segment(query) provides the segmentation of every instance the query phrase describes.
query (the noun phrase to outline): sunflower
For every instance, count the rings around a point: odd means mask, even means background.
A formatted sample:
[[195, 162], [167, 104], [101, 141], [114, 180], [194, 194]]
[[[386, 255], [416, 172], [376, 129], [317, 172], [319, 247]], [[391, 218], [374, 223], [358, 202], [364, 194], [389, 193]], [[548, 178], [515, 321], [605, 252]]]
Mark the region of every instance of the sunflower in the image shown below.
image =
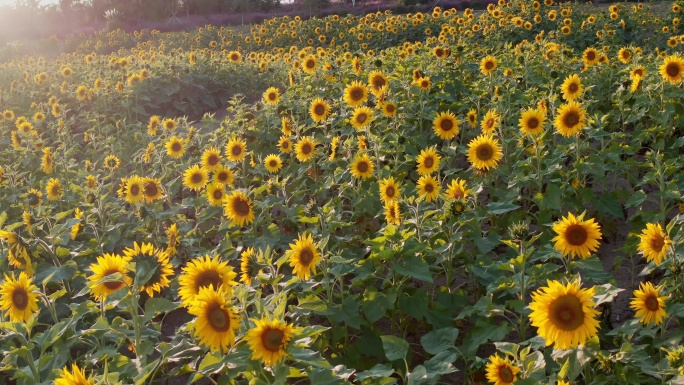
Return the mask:
[[626, 48], [621, 48], [618, 52], [618, 60], [624, 64], [628, 64], [630, 61], [632, 57], [632, 51]]
[[638, 66], [636, 67], [630, 71], [630, 78], [634, 78], [634, 77], [638, 76], [642, 78], [644, 77], [646, 73], [646, 69], [642, 66]]
[[350, 107], [358, 107], [362, 105], [367, 101], [368, 97], [368, 90], [365, 85], [358, 81], [353, 81], [352, 83], [346, 86], [344, 93], [344, 100], [346, 104]]
[[563, 218], [553, 224], [553, 229], [558, 235], [551, 240], [555, 242], [554, 247], [565, 257], [569, 255], [574, 257], [578, 256], [584, 259], [588, 258], [592, 252], [597, 251], [599, 246], [599, 240], [602, 236], [599, 224], [592, 219], [584, 220], [584, 213], [576, 217], [572, 213], [568, 213], [568, 216]]
[[477, 111], [474, 109], [472, 109], [467, 112], [466, 117], [469, 125], [474, 128], [475, 127], [477, 126], [477, 120], [478, 122], [477, 115]]
[[431, 82], [430, 77], [420, 77], [414, 81], [414, 84], [420, 89], [425, 91], [429, 90], [432, 86]]
[[278, 172], [282, 167], [282, 161], [280, 157], [278, 155], [274, 154], [269, 154], [271, 155], [266, 156], [264, 160], [264, 164], [267, 170], [272, 173]]
[[169, 139], [170, 140], [166, 143], [165, 147], [169, 156], [176, 159], [182, 157], [185, 152], [185, 147], [184, 143], [185, 143], [184, 139], [174, 136]]
[[459, 134], [459, 126], [460, 122], [452, 112], [448, 111], [439, 113], [433, 121], [433, 129], [436, 135], [442, 139], [446, 140], [450, 140]]
[[59, 180], [52, 177], [48, 182], [46, 188], [46, 196], [48, 200], [53, 201], [59, 200], [62, 196], [64, 192], [61, 184]]
[[76, 364], [72, 364], [70, 373], [67, 365], [62, 370], [59, 376], [54, 380], [54, 385], [94, 385], [94, 380], [92, 377], [86, 376], [85, 369], [80, 369]]
[[173, 119], [167, 118], [169, 119], [165, 119], [162, 124], [165, 129], [169, 131], [173, 131], [176, 130], [177, 126], [177, 122]]
[[571, 101], [581, 97], [584, 90], [580, 79], [577, 74], [572, 74], [566, 78], [561, 86], [561, 90], [563, 94], [563, 98], [567, 101]]
[[387, 223], [397, 225], [401, 224], [401, 214], [399, 202], [395, 201], [390, 203], [386, 203], [384, 207], [384, 213]]
[[368, 84], [371, 89], [371, 92], [377, 97], [385, 91], [389, 84], [386, 76], [380, 71], [375, 70], [371, 72], [368, 77]]
[[197, 317], [192, 324], [191, 329], [195, 337], [199, 339], [200, 343], [208, 347], [213, 351], [218, 351], [227, 352], [231, 346], [235, 343], [235, 330], [239, 329], [240, 325], [240, 319], [238, 315], [231, 307], [227, 298], [227, 294], [222, 290], [216, 290], [212, 287], [201, 287], [189, 307], [188, 312]]
[[558, 281], [547, 281], [548, 287], [542, 287], [532, 294], [532, 301], [529, 307], [532, 311], [529, 317], [533, 326], [538, 327], [538, 334], [545, 339], [547, 346], [553, 344], [555, 349], [563, 349], [574, 348], [585, 343], [590, 338], [597, 334], [599, 323], [595, 318], [600, 312], [594, 309], [595, 304], [592, 300], [594, 293], [594, 288], [586, 289], [581, 289], [577, 281], [569, 282], [566, 286]]
[[228, 54], [228, 58], [231, 63], [240, 63], [242, 60], [242, 56], [240, 52], [238, 51], [230, 51]]
[[481, 135], [470, 141], [468, 148], [468, 159], [473, 166], [478, 169], [488, 169], [497, 167], [499, 161], [502, 159], [503, 155], [501, 147], [498, 141], [490, 136], [485, 135]]
[[302, 137], [299, 142], [295, 145], [295, 149], [296, 157], [300, 162], [306, 162], [310, 160], [314, 157], [315, 153], [315, 149], [316, 143], [313, 137], [308, 136], [306, 137]]
[[556, 117], [554, 121], [554, 125], [559, 133], [565, 137], [569, 137], [580, 133], [585, 124], [586, 112], [579, 103], [573, 101], [568, 103], [561, 105], [557, 112]]
[[203, 152], [201, 162], [202, 166], [205, 170], [213, 172], [214, 171], [221, 167], [220, 160], [221, 162], [221, 155], [219, 150], [212, 146], [208, 149]]
[[290, 120], [287, 116], [284, 116], [281, 120], [281, 130], [284, 135], [292, 135], [292, 124]]
[[223, 200], [225, 196], [225, 188], [223, 183], [214, 182], [207, 185], [206, 194], [207, 199], [212, 206], [220, 206], [223, 204]]
[[206, 169], [202, 168], [198, 165], [194, 165], [186, 170], [184, 174], [183, 184], [187, 187], [192, 190], [197, 191], [201, 190], [208, 182], [208, 173]]
[[497, 67], [497, 60], [492, 56], [486, 56], [481, 60], [480, 65], [480, 69], [483, 74], [488, 75], [492, 74], [493, 72]]
[[643, 324], [652, 324], [656, 326], [662, 323], [664, 317], [668, 316], [667, 312], [664, 309], [667, 296], [660, 296], [661, 287], [654, 287], [650, 282], [642, 283], [640, 285], [640, 289], [633, 291], [634, 297], [630, 303], [632, 309], [636, 311], [635, 316], [638, 317]]
[[312, 119], [316, 122], [321, 122], [325, 121], [330, 113], [331, 107], [326, 101], [321, 98], [315, 98], [311, 103], [309, 111]]
[[631, 78], [630, 93], [635, 93], [638, 89], [641, 83], [642, 79], [640, 76], [635, 76]]
[[598, 52], [595, 48], [591, 47], [587, 48], [583, 51], [583, 53], [582, 57], [584, 64], [588, 67], [597, 64], [599, 61], [599, 56]]
[[211, 287], [215, 290], [221, 289], [228, 296], [232, 296], [232, 287], [236, 285], [235, 279], [237, 275], [227, 261], [221, 261], [219, 256], [210, 257], [209, 254], [189, 261], [183, 269], [179, 279], [180, 286], [178, 292], [180, 298], [184, 306], [189, 307], [201, 290], [199, 289]]
[[27, 203], [32, 207], [36, 207], [42, 204], [43, 201], [42, 198], [43, 195], [41, 191], [32, 188], [28, 190], [26, 197], [27, 197]]
[[152, 203], [162, 198], [163, 196], [163, 189], [160, 180], [156, 178], [142, 178], [142, 190], [146, 203]]
[[672, 241], [663, 230], [660, 224], [647, 223], [645, 228], [639, 236], [640, 240], [638, 247], [638, 251], [646, 258], [648, 262], [654, 261], [655, 265], [660, 265], [667, 256], [667, 250]]
[[174, 275], [173, 268], [169, 260], [169, 254], [164, 250], [155, 248], [151, 243], [145, 243], [139, 244], [135, 241], [133, 249], [128, 247], [123, 250], [124, 257], [136, 263], [137, 269], [146, 269], [147, 271], [154, 270], [148, 281], [144, 283], [140, 290], [145, 292], [152, 298], [155, 292], [160, 293], [164, 287], [168, 287], [170, 282], [169, 278]]
[[302, 280], [306, 280], [310, 279], [312, 273], [316, 274], [316, 266], [320, 261], [321, 257], [319, 252], [313, 241], [313, 237], [310, 233], [309, 235], [299, 235], [298, 239], [295, 243], [290, 244], [290, 248], [285, 254], [289, 261], [294, 273]]
[[112, 171], [119, 167], [120, 163], [120, 162], [119, 158], [114, 155], [109, 155], [105, 157], [104, 162], [104, 167], [105, 167], [111, 171]]
[[257, 263], [257, 257], [254, 248], [249, 247], [244, 251], [240, 254], [241, 262], [241, 273], [240, 282], [244, 282], [246, 286], [251, 286], [253, 278], [259, 273]]
[[536, 136], [541, 134], [544, 129], [543, 127], [546, 121], [546, 116], [542, 110], [538, 109], [534, 109], [530, 108], [523, 112], [519, 122], [520, 131], [525, 134]]
[[374, 117], [373, 114], [373, 110], [366, 106], [362, 106], [357, 108], [353, 111], [351, 119], [351, 123], [352, 127], [357, 128], [355, 129], [361, 130], [372, 122]]
[[47, 174], [51, 174], [54, 170], [54, 163], [55, 161], [54, 156], [51, 152], [51, 151], [50, 147], [46, 147], [42, 149], [43, 153], [43, 154], [41, 162], [41, 167], [43, 171]]
[[385, 204], [389, 204], [397, 201], [401, 194], [401, 188], [397, 182], [396, 182], [392, 176], [388, 178], [382, 179], [379, 183], [380, 198]]
[[357, 156], [350, 166], [350, 171], [352, 176], [356, 178], [365, 179], [369, 178], [373, 175], [374, 169], [374, 165], [372, 161], [368, 157], [365, 153], [364, 154]]
[[224, 198], [224, 208], [225, 214], [231, 222], [232, 225], [241, 227], [250, 224], [254, 221], [255, 217], [252, 206], [252, 202], [245, 193], [235, 190]]
[[467, 188], [466, 181], [458, 178], [452, 180], [450, 184], [447, 188], [447, 197], [454, 200], [465, 200], [472, 191]]
[[238, 162], [242, 161], [245, 157], [247, 152], [247, 146], [245, 141], [241, 139], [233, 137], [227, 144], [225, 148], [226, 155], [229, 160], [234, 162]]
[[397, 111], [397, 105], [392, 102], [385, 102], [384, 104], [383, 102], [381, 109], [384, 116], [388, 117], [392, 117], [396, 115]]
[[[128, 274], [129, 271], [128, 266], [130, 258], [121, 256], [117, 254], [111, 254], [105, 253], [104, 255], [97, 257], [97, 262], [90, 265], [89, 267], [93, 274], [88, 277], [88, 284], [91, 293], [97, 300], [101, 301], [105, 300], [107, 296], [112, 294], [126, 286], [132, 286], [132, 279]], [[121, 274], [121, 278], [104, 282], [100, 282], [108, 276], [118, 273]]]
[[434, 200], [439, 196], [441, 188], [439, 181], [430, 175], [422, 175], [418, 181], [416, 186], [418, 190], [419, 196], [424, 198], [426, 202], [430, 202]]
[[154, 115], [150, 117], [148, 124], [148, 134], [152, 136], [153, 136], [157, 134], [157, 130], [160, 124], [161, 118], [160, 116]]
[[506, 385], [513, 384], [517, 379], [517, 375], [520, 371], [520, 368], [512, 364], [507, 358], [503, 359], [496, 355], [492, 355], [490, 358], [490, 363], [486, 367], [486, 378], [495, 385]]
[[485, 135], [493, 135], [495, 131], [500, 125], [500, 121], [501, 117], [496, 109], [489, 109], [483, 118], [481, 125], [482, 133]]
[[681, 82], [684, 74], [684, 58], [677, 54], [665, 57], [663, 63], [660, 67], [660, 73], [664, 80], [665, 80], [672, 84], [677, 84]]
[[274, 106], [278, 104], [280, 100], [280, 93], [278, 89], [274, 87], [270, 87], [264, 92], [262, 96], [263, 100], [266, 104]]
[[438, 171], [440, 164], [441, 156], [437, 153], [436, 148], [432, 147], [430, 148], [421, 150], [421, 152], [417, 159], [417, 170], [420, 175], [428, 175], [434, 172]]
[[303, 61], [301, 66], [302, 70], [303, 71], [308, 74], [315, 74], [316, 70], [317, 64], [316, 56], [312, 54], [312, 55], [307, 56]]
[[31, 262], [29, 250], [28, 250], [27, 246], [21, 238], [12, 232], [0, 230], [0, 238], [7, 243], [9, 248], [8, 257], [8, 262], [12, 267], [25, 269], [29, 275], [33, 275], [33, 266]]
[[0, 310], [6, 311], [11, 322], [26, 322], [34, 313], [38, 311], [38, 302], [37, 287], [33, 285], [32, 278], [25, 272], [21, 272], [17, 279], [13, 272], [11, 276], [5, 274], [5, 280], [0, 286]]
[[214, 171], [213, 178], [213, 182], [219, 183], [230, 186], [233, 186], [233, 182], [234, 176], [233, 172], [228, 168], [224, 167], [220, 167]]
[[294, 333], [294, 329], [292, 325], [276, 320], [269, 321], [265, 319], [260, 320], [254, 320], [256, 326], [247, 332], [245, 338], [252, 352], [252, 360], [262, 360], [264, 364], [271, 367], [280, 362], [286, 354], [286, 348]]
[[279, 138], [279, 142], [278, 144], [281, 153], [290, 153], [292, 150], [292, 143], [290, 139], [286, 136], [284, 135]]

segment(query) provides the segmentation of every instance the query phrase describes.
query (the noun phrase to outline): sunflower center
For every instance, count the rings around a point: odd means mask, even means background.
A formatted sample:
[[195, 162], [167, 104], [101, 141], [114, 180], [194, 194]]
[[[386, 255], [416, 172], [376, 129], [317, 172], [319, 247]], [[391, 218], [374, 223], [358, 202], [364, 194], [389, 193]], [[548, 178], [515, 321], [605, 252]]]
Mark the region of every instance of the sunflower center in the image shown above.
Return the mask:
[[536, 129], [539, 125], [539, 120], [535, 117], [531, 117], [527, 122], [527, 126], [531, 129]]
[[275, 101], [276, 99], [276, 94], [274, 93], [269, 93], [268, 95], [268, 99], [272, 101]]
[[679, 64], [675, 62], [673, 62], [666, 65], [665, 71], [669, 76], [675, 78], [679, 76], [681, 71]]
[[325, 106], [321, 104], [318, 104], [314, 106], [314, 110], [315, 114], [321, 116], [325, 114]]
[[374, 87], [379, 89], [385, 86], [386, 84], [386, 83], [385, 79], [379, 76], [374, 78], [372, 84], [373, 82]]
[[426, 193], [430, 193], [434, 191], [435, 187], [432, 183], [429, 183], [424, 186], [424, 189]]
[[273, 168], [277, 167], [277, 161], [275, 160], [270, 160], [269, 165], [269, 166]]
[[234, 156], [238, 156], [242, 153], [242, 149], [240, 146], [236, 145], [234, 145], [231, 149], [231, 154]]
[[[124, 284], [123, 282], [115, 281], [107, 281], [109, 282], [104, 282], [103, 284], [108, 290], [115, 291], [121, 288]], [[103, 272], [101, 276], [105, 277], [112, 274], [119, 273], [120, 273], [120, 271], [116, 269], [108, 269]]]
[[649, 311], [654, 312], [659, 310], [659, 305], [657, 297], [653, 295], [649, 295], [649, 296], [645, 298], [644, 303], [645, 306]]
[[206, 317], [209, 324], [214, 331], [219, 332], [227, 332], [230, 328], [230, 316], [228, 312], [219, 305], [215, 304], [207, 309], [206, 313]]
[[231, 57], [231, 60], [236, 61], [239, 59], [237, 55], [235, 54], [234, 53]]
[[274, 352], [278, 352], [281, 348], [285, 337], [285, 333], [278, 329], [268, 329], [263, 331], [261, 335], [262, 344], [265, 349]]
[[309, 266], [312, 261], [314, 257], [314, 253], [311, 249], [311, 248], [307, 247], [307, 248], [302, 249], [299, 254], [299, 261], [301, 265], [306, 266], [304, 267]]
[[389, 113], [393, 113], [395, 111], [395, 107], [392, 105], [390, 104], [386, 106], [385, 110]]
[[222, 283], [221, 275], [220, 277], [219, 273], [213, 270], [207, 270], [200, 273], [197, 277], [195, 281], [195, 288], [196, 292], [199, 292], [200, 288], [209, 287], [211, 284], [216, 291]]
[[364, 95], [363, 90], [360, 88], [353, 88], [350, 92], [350, 98], [354, 101], [358, 101], [362, 99]]
[[150, 196], [155, 196], [158, 194], [159, 190], [156, 184], [157, 183], [150, 182], [145, 185], [144, 190], [145, 195]]
[[556, 327], [564, 331], [574, 331], [584, 323], [584, 313], [580, 299], [573, 295], [567, 294], [562, 296], [561, 296], [551, 303], [549, 307], [549, 313], [551, 321]]
[[171, 148], [173, 152], [177, 152], [181, 151], [181, 144], [178, 142], [174, 142], [173, 144], [172, 142]]
[[357, 122], [361, 123], [365, 123], [366, 122], [368, 118], [367, 114], [363, 113], [359, 113], [356, 118]]
[[427, 80], [423, 80], [420, 85], [421, 85], [422, 88], [426, 88], [429, 87], [429, 82]]
[[249, 215], [250, 211], [249, 202], [239, 198], [237, 198], [233, 203], [233, 211], [239, 215], [237, 216], [244, 217], [245, 217]]
[[494, 124], [494, 119], [492, 118], [490, 118], [486, 120], [485, 125], [486, 128], [489, 129], [493, 128]]
[[385, 195], [389, 198], [393, 198], [395, 195], [396, 191], [394, 187], [390, 186], [388, 186], [385, 191]]
[[659, 234], [655, 234], [651, 237], [650, 241], [650, 245], [653, 250], [657, 252], [661, 251], [665, 244], [665, 240], [663, 236]]
[[575, 246], [580, 246], [584, 245], [588, 238], [588, 234], [586, 229], [582, 225], [578, 224], [575, 224], [568, 226], [565, 232], [565, 236], [566, 240], [570, 245]]
[[305, 66], [310, 69], [313, 69], [315, 66], [316, 62], [312, 60], [308, 60], [305, 62]]
[[643, 77], [643, 71], [642, 69], [638, 69], [634, 71], [634, 74], [638, 76]]
[[490, 70], [494, 68], [494, 63], [491, 61], [487, 61], [484, 66], [486, 68], [484, 69]]
[[596, 59], [596, 53], [591, 51], [586, 53], [586, 58], [590, 61], [592, 61]]
[[444, 131], [450, 131], [454, 126], [453, 122], [449, 119], [445, 119], [440, 122], [440, 128]]
[[493, 158], [494, 153], [493, 149], [490, 145], [486, 144], [482, 145], [478, 146], [476, 150], [476, 155], [479, 161], [487, 161]]
[[25, 310], [28, 305], [29, 298], [27, 292], [22, 288], [18, 288], [13, 291], [12, 296], [12, 303], [14, 307], [20, 310]]
[[311, 153], [312, 149], [311, 145], [308, 143], [306, 143], [302, 145], [301, 150], [302, 154], [306, 155], [310, 153]]
[[426, 157], [424, 160], [423, 164], [425, 168], [429, 168], [428, 169], [433, 167], [435, 162], [433, 157]]
[[579, 87], [578, 86], [576, 83], [571, 83], [570, 85], [569, 83], [568, 89], [570, 93], [575, 93], [577, 92]]
[[219, 157], [215, 154], [210, 154], [208, 158], [207, 159], [207, 164], [211, 166], [217, 165], [219, 161]]
[[369, 167], [368, 163], [364, 161], [357, 164], [357, 170], [362, 173], [364, 173], [368, 171]]
[[197, 184], [202, 182], [203, 178], [202, 174], [200, 173], [194, 173], [191, 177], [191, 179], [192, 183]]
[[223, 191], [219, 189], [216, 189], [213, 193], [212, 195], [215, 200], [220, 200], [223, 196]]
[[510, 368], [507, 366], [500, 366], [498, 374], [499, 374], [499, 378], [505, 383], [513, 383], [514, 379], [514, 375]]
[[579, 115], [578, 113], [574, 111], [570, 111], [564, 115], [562, 120], [563, 120], [564, 125], [568, 127], [573, 127], [579, 123], [580, 119]]
[[217, 179], [222, 182], [224, 182], [228, 180], [228, 173], [224, 172], [221, 172], [217, 174]]

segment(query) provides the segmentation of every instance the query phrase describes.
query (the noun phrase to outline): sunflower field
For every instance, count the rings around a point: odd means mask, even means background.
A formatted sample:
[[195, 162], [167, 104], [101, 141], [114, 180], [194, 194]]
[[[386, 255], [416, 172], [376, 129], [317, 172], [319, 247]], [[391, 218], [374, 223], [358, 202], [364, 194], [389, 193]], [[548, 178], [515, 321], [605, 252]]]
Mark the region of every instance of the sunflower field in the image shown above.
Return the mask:
[[306, 20], [284, 17], [237, 29], [209, 26], [185, 32], [117, 31], [5, 44], [0, 55], [0, 384], [413, 384], [684, 384], [684, 57], [683, 2], [622, 3], [610, 5], [499, 0], [481, 11], [434, 8], [430, 13], [331, 16]]

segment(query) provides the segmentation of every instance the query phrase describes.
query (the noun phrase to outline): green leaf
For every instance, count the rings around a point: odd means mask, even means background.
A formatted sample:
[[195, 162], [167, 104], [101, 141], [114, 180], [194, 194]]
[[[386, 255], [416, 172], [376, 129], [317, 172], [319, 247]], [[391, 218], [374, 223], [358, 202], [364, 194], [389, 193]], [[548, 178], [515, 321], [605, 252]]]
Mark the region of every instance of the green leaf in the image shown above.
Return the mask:
[[428, 264], [423, 259], [418, 256], [410, 255], [402, 258], [392, 265], [392, 269], [396, 272], [402, 275], [407, 276], [423, 281], [431, 283], [433, 280]]
[[543, 204], [546, 209], [550, 209], [556, 211], [561, 210], [561, 200], [562, 192], [560, 188], [555, 184], [549, 183], [543, 196]]
[[401, 338], [394, 336], [390, 335], [386, 335], [380, 337], [382, 341], [384, 351], [386, 356], [388, 360], [392, 361], [401, 359], [405, 358], [408, 351], [409, 346], [408, 342]]
[[178, 308], [177, 304], [165, 298], [151, 298], [146, 301], [145, 306], [145, 315], [151, 317], [159, 313], [164, 313], [172, 311]]
[[395, 372], [392, 368], [382, 364], [377, 364], [369, 370], [357, 373], [355, 376], [357, 380], [362, 382], [367, 379], [376, 378], [385, 378], [390, 376]]
[[593, 200], [594, 205], [598, 211], [602, 213], [606, 213], [614, 216], [620, 219], [623, 219], [623, 209], [618, 198], [614, 192], [613, 192], [602, 195], [602, 196], [598, 198]]
[[434, 355], [442, 352], [453, 347], [458, 336], [459, 331], [455, 328], [444, 328], [440, 329], [434, 330], [421, 337], [421, 344], [425, 350], [427, 352]]
[[617, 288], [609, 283], [606, 284], [593, 286], [596, 290], [595, 294], [593, 298], [596, 306], [600, 305], [607, 302], [611, 302], [617, 297], [620, 292], [624, 291], [624, 289]]
[[637, 207], [639, 206], [646, 200], [647, 196], [643, 191], [644, 190], [641, 190], [634, 192], [625, 203], [625, 207], [629, 208], [633, 207]]
[[487, 206], [489, 213], [494, 215], [498, 215], [506, 213], [517, 209], [521, 207], [521, 206], [508, 202], [490, 202]]

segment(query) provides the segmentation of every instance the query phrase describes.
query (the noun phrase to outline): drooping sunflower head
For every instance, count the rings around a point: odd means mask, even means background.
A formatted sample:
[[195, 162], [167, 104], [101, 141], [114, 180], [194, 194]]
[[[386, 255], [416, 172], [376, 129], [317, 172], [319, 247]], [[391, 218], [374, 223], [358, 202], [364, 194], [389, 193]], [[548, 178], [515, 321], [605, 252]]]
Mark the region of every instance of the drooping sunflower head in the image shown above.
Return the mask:
[[584, 259], [588, 258], [592, 252], [597, 251], [600, 243], [599, 240], [602, 236], [599, 224], [593, 219], [584, 220], [584, 213], [576, 217], [572, 213], [568, 213], [568, 216], [563, 218], [553, 224], [553, 230], [557, 235], [553, 239], [555, 249], [559, 251], [565, 257], [569, 255], [576, 257], [578, 256]]
[[257, 255], [254, 248], [250, 247], [243, 251], [240, 256], [241, 262], [241, 273], [240, 282], [244, 282], [246, 286], [251, 286], [253, 279], [260, 273], [258, 264]]
[[164, 250], [156, 248], [150, 243], [140, 243], [134, 242], [134, 248], [127, 247], [123, 251], [124, 257], [136, 263], [136, 275], [135, 279], [139, 279], [138, 274], [143, 271], [152, 271], [152, 273], [147, 281], [140, 284], [140, 290], [145, 292], [152, 298], [155, 292], [159, 294], [164, 287], [168, 287], [170, 282], [169, 278], [174, 275], [173, 268], [169, 260], [169, 254]]
[[26, 272], [21, 272], [18, 278], [13, 274], [5, 276], [5, 280], [0, 286], [0, 310], [5, 311], [11, 322], [26, 322], [34, 313], [38, 311], [38, 302], [37, 287], [33, 284], [32, 279]]
[[311, 275], [316, 273], [316, 266], [320, 261], [321, 257], [317, 247], [314, 243], [312, 234], [300, 235], [295, 243], [290, 244], [290, 248], [286, 253], [289, 263], [297, 277], [302, 280], [306, 280], [310, 279]]
[[150, 117], [148, 124], [148, 134], [151, 135], [156, 135], [158, 129], [161, 121], [161, 117], [156, 115], [154, 115]]
[[[89, 266], [92, 273], [88, 278], [90, 290], [91, 294], [98, 300], [102, 301], [108, 296], [127, 286], [132, 286], [132, 278], [128, 275], [129, 271], [128, 265], [131, 258], [113, 254], [107, 254], [97, 257], [97, 262]], [[105, 282], [102, 282], [107, 276], [118, 274]]]
[[313, 137], [308, 136], [300, 139], [300, 141], [295, 145], [295, 149], [296, 157], [300, 162], [306, 162], [310, 160], [314, 157], [315, 153], [316, 142]]
[[384, 212], [385, 218], [388, 224], [400, 225], [401, 221], [401, 213], [400, 206], [399, 202], [395, 200], [395, 201], [388, 203], [384, 204]]
[[292, 325], [276, 320], [271, 320], [264, 319], [260, 320], [254, 320], [255, 327], [249, 330], [245, 338], [252, 352], [252, 360], [261, 360], [266, 365], [271, 367], [282, 361], [286, 353], [286, 349], [294, 333], [294, 329]]
[[401, 193], [401, 188], [392, 176], [388, 178], [382, 179], [379, 183], [380, 199], [386, 204], [394, 202], [400, 197]]
[[356, 107], [353, 112], [350, 120], [352, 127], [357, 128], [355, 129], [361, 130], [372, 122], [374, 118], [373, 114], [373, 110], [366, 106]]
[[523, 112], [519, 122], [520, 131], [524, 134], [529, 135], [537, 136], [544, 132], [544, 125], [546, 121], [546, 116], [542, 110], [530, 108]]
[[245, 141], [239, 138], [234, 137], [227, 143], [225, 149], [226, 157], [231, 161], [235, 162], [239, 162], [243, 160], [246, 156], [247, 152], [247, 145]]
[[460, 122], [452, 112], [448, 111], [439, 113], [433, 121], [433, 129], [436, 135], [440, 138], [445, 140], [449, 140], [455, 137], [460, 132], [459, 128]]
[[430, 175], [424, 175], [419, 178], [416, 186], [418, 191], [419, 196], [423, 198], [428, 203], [438, 198], [440, 194], [441, 186], [437, 179]]
[[272, 173], [278, 172], [282, 167], [282, 163], [283, 164], [281, 159], [278, 155], [274, 154], [270, 154], [264, 158], [264, 165], [267, 170]]
[[274, 87], [270, 87], [264, 92], [262, 97], [264, 102], [268, 105], [270, 105], [274, 106], [278, 104], [280, 100], [280, 93], [278, 89]]
[[639, 236], [640, 240], [638, 247], [638, 251], [646, 258], [648, 262], [654, 261], [655, 265], [660, 265], [667, 256], [668, 249], [672, 241], [664, 231], [660, 224], [647, 223], [645, 228]]
[[517, 376], [521, 369], [511, 363], [508, 358], [503, 359], [496, 355], [492, 355], [490, 358], [490, 363], [486, 367], [486, 376], [489, 381], [495, 385], [508, 385], [512, 384], [517, 380]]
[[43, 195], [41, 191], [31, 188], [33, 189], [29, 189], [26, 195], [26, 199], [28, 204], [32, 207], [36, 207], [42, 204], [42, 197]]
[[654, 287], [652, 283], [648, 282], [644, 283], [642, 282], [639, 289], [633, 291], [634, 297], [630, 303], [630, 307], [636, 312], [635, 315], [644, 324], [652, 324], [656, 326], [662, 324], [663, 318], [669, 316], [665, 310], [665, 302], [668, 296], [660, 296], [661, 287]]
[[496, 59], [492, 56], [486, 56], [481, 60], [480, 65], [480, 69], [483, 74], [488, 75], [492, 74], [494, 70], [496, 70], [498, 64]]
[[184, 268], [179, 278], [180, 287], [178, 292], [181, 300], [184, 306], [189, 307], [199, 293], [202, 288], [207, 288], [211, 286], [214, 290], [223, 290], [227, 296], [232, 295], [232, 289], [236, 284], [235, 279], [237, 275], [227, 261], [221, 261], [218, 256], [211, 257], [208, 255], [189, 261]]
[[373, 163], [369, 157], [364, 153], [357, 156], [350, 166], [350, 171], [352, 176], [356, 178], [365, 179], [372, 177], [375, 167]]
[[565, 285], [558, 281], [547, 281], [548, 287], [542, 287], [532, 294], [532, 301], [529, 307], [532, 311], [530, 315], [531, 324], [538, 328], [538, 334], [545, 339], [547, 346], [553, 344], [555, 349], [562, 349], [575, 348], [579, 345], [584, 345], [588, 339], [596, 335], [598, 331], [599, 323], [595, 318], [600, 313], [594, 308], [595, 304], [592, 299], [594, 292], [594, 288], [582, 289], [577, 281], [570, 282]]
[[367, 101], [368, 97], [368, 90], [365, 85], [358, 81], [353, 81], [352, 83], [347, 85], [344, 92], [344, 100], [346, 104], [350, 107], [358, 107], [362, 105]]
[[586, 116], [586, 112], [579, 103], [572, 101], [571, 102], [564, 104], [558, 109], [554, 124], [557, 130], [562, 136], [569, 137], [580, 134], [585, 124]]
[[321, 98], [315, 98], [311, 103], [309, 111], [312, 119], [316, 122], [322, 122], [326, 120], [330, 113], [331, 107], [326, 101]]
[[468, 160], [476, 169], [485, 170], [497, 167], [498, 163], [503, 157], [502, 149], [498, 141], [490, 136], [485, 135], [481, 135], [470, 141], [468, 148]]
[[665, 57], [663, 63], [660, 67], [660, 73], [664, 80], [665, 80], [672, 84], [677, 84], [681, 82], [684, 75], [684, 58], [683, 58], [677, 54]]
[[242, 227], [252, 223], [255, 217], [252, 205], [252, 201], [248, 198], [246, 194], [241, 191], [235, 190], [224, 198], [224, 208], [225, 214], [231, 222], [232, 225]]
[[193, 335], [200, 340], [200, 343], [208, 347], [213, 351], [218, 351], [227, 352], [231, 346], [235, 344], [235, 331], [240, 328], [240, 318], [230, 305], [227, 293], [221, 289], [217, 290], [211, 287], [201, 287], [189, 307], [188, 312], [197, 317], [193, 323], [192, 328]]
[[581, 80], [577, 74], [572, 74], [566, 78], [561, 86], [561, 90], [563, 94], [563, 98], [567, 101], [571, 101], [577, 99], [581, 97], [584, 90], [582, 85]]
[[55, 378], [54, 385], [93, 385], [95, 380], [91, 377], [86, 375], [85, 369], [80, 369], [76, 364], [72, 364], [70, 372], [67, 365], [65, 366], [60, 373], [59, 377]]
[[439, 169], [441, 157], [437, 152], [436, 147], [432, 147], [425, 149], [421, 150], [421, 152], [417, 159], [417, 170], [420, 175], [428, 175], [438, 171]]

